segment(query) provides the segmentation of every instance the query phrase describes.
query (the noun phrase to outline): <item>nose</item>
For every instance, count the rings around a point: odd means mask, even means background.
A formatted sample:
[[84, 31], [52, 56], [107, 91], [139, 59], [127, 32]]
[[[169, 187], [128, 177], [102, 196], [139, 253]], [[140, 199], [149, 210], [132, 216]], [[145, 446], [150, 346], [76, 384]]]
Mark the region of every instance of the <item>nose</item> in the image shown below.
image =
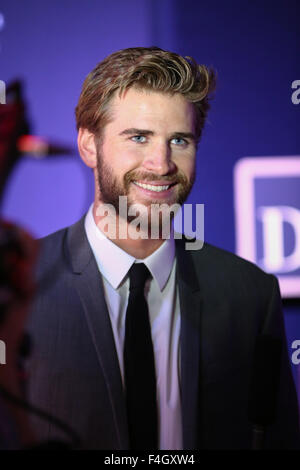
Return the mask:
[[172, 152], [170, 147], [168, 143], [161, 143], [151, 147], [147, 153], [143, 161], [143, 167], [147, 170], [162, 176], [172, 173], [176, 170], [176, 166], [172, 158]]

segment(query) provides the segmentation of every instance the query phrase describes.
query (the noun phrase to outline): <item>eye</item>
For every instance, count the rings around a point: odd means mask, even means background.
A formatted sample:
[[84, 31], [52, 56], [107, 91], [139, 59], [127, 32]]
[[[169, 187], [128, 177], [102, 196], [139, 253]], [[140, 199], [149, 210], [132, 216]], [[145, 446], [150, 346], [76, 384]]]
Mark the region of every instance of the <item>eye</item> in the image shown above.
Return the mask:
[[183, 146], [187, 144], [187, 141], [185, 139], [181, 138], [177, 137], [179, 138], [173, 138], [171, 141], [171, 143], [175, 143], [175, 145]]
[[142, 135], [138, 135], [131, 137], [131, 140], [138, 143], [142, 143], [146, 142], [146, 137]]

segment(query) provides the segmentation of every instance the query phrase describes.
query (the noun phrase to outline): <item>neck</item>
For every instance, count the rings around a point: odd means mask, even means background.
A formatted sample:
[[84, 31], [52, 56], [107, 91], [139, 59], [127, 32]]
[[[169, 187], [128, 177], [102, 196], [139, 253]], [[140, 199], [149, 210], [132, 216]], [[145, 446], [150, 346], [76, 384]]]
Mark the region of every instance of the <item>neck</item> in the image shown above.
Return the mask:
[[158, 234], [155, 238], [151, 237], [151, 224], [147, 230], [138, 229], [136, 226], [114, 214], [103, 215], [99, 215], [99, 208], [101, 208], [101, 204], [95, 205], [94, 203], [93, 212], [94, 221], [101, 232], [114, 243], [119, 247], [132, 256], [138, 259], [144, 259], [149, 256], [161, 246], [167, 237], [163, 237], [160, 230], [157, 230]]

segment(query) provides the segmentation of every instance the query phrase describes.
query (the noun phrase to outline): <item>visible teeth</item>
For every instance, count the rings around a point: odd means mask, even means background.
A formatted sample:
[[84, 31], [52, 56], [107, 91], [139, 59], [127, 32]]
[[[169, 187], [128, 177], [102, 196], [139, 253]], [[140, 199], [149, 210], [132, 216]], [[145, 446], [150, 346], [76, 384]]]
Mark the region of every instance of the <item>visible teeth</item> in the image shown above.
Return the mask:
[[137, 185], [145, 189], [147, 189], [153, 191], [158, 192], [166, 190], [170, 187], [170, 185], [158, 186], [154, 186], [149, 184], [145, 184], [138, 182], [133, 182]]

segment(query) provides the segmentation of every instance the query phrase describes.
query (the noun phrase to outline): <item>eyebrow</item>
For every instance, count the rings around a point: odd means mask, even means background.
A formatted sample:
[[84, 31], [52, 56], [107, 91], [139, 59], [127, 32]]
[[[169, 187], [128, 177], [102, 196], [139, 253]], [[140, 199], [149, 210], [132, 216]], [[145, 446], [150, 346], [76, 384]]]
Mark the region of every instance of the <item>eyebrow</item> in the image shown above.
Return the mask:
[[122, 131], [119, 135], [128, 135], [137, 134], [150, 135], [154, 135], [154, 132], [150, 130], [142, 129], [133, 128], [129, 128]]
[[[148, 135], [152, 135], [156, 134], [153, 131], [145, 129], [131, 128], [129, 128], [124, 130], [118, 135], [134, 135], [134, 134], [147, 136]], [[183, 138], [190, 139], [196, 142], [196, 138], [194, 134], [190, 132], [175, 132], [172, 134], [172, 138]]]

